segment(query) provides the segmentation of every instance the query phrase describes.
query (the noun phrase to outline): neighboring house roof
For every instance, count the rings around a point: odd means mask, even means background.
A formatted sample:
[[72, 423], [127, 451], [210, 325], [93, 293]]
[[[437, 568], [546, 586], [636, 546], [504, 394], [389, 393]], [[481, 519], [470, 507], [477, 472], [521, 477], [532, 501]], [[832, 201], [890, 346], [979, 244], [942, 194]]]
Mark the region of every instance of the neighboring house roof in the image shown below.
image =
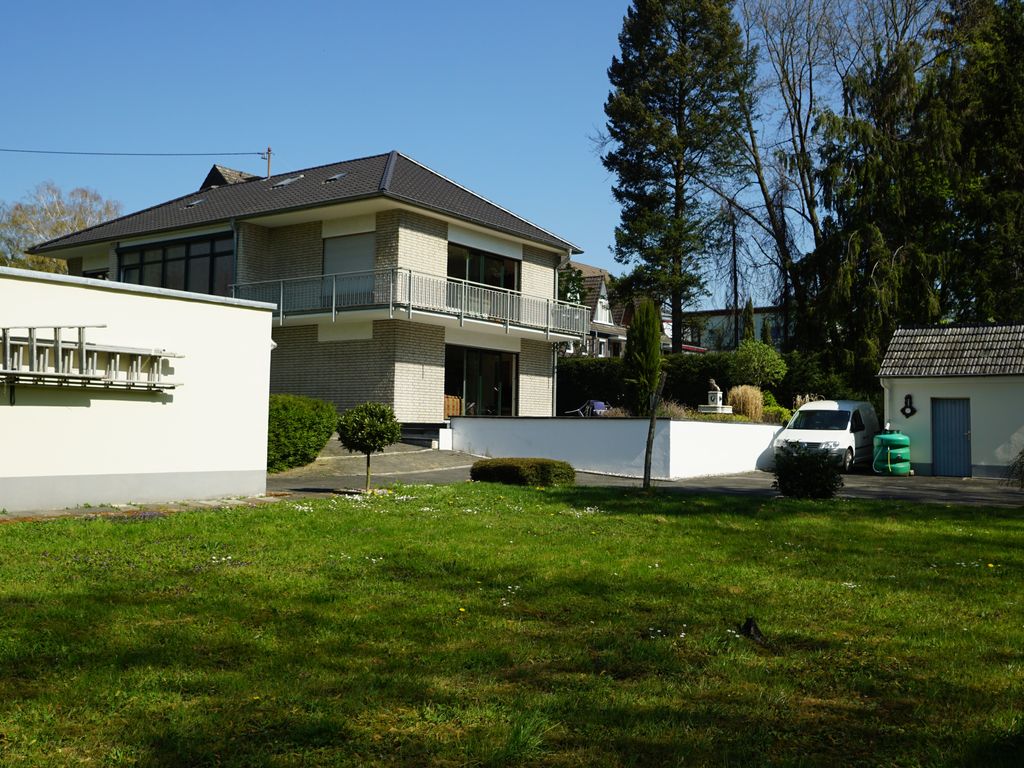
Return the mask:
[[911, 328], [900, 328], [896, 330], [887, 350], [878, 375], [884, 377], [908, 376], [913, 377], [1011, 375], [1024, 375], [1024, 325], [942, 325]]
[[313, 208], [378, 197], [388, 198], [559, 249], [580, 253], [579, 248], [476, 194], [396, 151], [384, 154], [279, 174], [266, 178], [239, 179], [231, 169], [211, 170], [206, 181], [219, 177], [229, 183], [204, 188], [199, 191], [35, 246], [29, 253], [44, 253], [91, 243], [118, 240], [153, 233], [184, 229], [275, 213]]
[[199, 191], [204, 191], [212, 187], [227, 185], [260, 178], [256, 175], [214, 164], [201, 186]]

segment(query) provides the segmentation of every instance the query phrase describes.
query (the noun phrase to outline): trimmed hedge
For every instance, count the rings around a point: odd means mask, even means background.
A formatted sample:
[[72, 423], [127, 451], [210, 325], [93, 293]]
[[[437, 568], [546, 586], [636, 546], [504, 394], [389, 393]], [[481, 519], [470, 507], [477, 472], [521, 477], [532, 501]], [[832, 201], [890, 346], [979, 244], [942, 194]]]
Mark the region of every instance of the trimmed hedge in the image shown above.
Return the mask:
[[[628, 401], [621, 360], [613, 358], [570, 357], [560, 359], [558, 365], [557, 402], [558, 416], [576, 408], [588, 400], [600, 400], [612, 406], [624, 407]], [[707, 402], [708, 378], [714, 378], [723, 391], [727, 391], [732, 382], [731, 369], [731, 353], [710, 352], [702, 355], [681, 353], [665, 355], [662, 361], [667, 380], [662, 398], [693, 407]]]
[[837, 465], [825, 451], [810, 450], [800, 445], [781, 449], [776, 455], [775, 478], [773, 485], [785, 496], [806, 499], [828, 499], [833, 498], [843, 482]]
[[568, 462], [542, 458], [497, 458], [480, 460], [473, 464], [471, 470], [471, 479], [475, 481], [520, 485], [540, 486], [575, 485], [575, 470]]
[[333, 404], [305, 396], [282, 394], [271, 394], [269, 401], [267, 467], [270, 472], [277, 472], [312, 462], [328, 442], [337, 425], [338, 415]]

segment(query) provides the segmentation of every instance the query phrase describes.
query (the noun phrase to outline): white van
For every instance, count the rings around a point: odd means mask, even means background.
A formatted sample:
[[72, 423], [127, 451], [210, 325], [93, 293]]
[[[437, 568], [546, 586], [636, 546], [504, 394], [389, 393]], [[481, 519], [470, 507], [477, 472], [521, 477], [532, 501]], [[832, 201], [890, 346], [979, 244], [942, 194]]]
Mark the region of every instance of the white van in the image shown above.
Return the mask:
[[799, 444], [810, 449], [827, 451], [845, 472], [856, 462], [868, 462], [871, 458], [873, 449], [872, 440], [879, 430], [879, 423], [873, 406], [868, 402], [843, 400], [823, 400], [806, 403], [798, 409], [786, 427], [777, 437], [774, 445], [776, 453], [787, 444]]

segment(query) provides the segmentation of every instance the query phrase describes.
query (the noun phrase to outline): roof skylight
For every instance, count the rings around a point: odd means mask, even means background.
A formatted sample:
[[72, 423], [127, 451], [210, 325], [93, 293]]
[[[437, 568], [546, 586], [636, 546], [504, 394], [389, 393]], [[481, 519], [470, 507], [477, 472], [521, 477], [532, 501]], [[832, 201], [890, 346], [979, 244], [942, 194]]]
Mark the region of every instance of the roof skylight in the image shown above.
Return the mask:
[[293, 183], [303, 178], [304, 174], [299, 175], [294, 177], [290, 177], [282, 180], [272, 185], [272, 188], [277, 188], [284, 187]]
[[346, 172], [340, 172], [327, 178], [324, 182], [325, 184], [335, 182], [347, 176], [349, 174]]
[[199, 198], [190, 201], [185, 204], [184, 208], [192, 208], [199, 205], [204, 202], [204, 198]]

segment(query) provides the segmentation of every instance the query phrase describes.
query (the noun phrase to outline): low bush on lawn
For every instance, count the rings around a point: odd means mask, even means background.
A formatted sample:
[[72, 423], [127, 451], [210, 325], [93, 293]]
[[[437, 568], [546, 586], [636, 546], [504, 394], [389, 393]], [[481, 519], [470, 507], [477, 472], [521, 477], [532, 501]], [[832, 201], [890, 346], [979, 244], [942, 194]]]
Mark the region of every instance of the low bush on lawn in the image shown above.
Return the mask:
[[827, 452], [816, 450], [810, 450], [801, 446], [782, 448], [776, 455], [775, 480], [773, 486], [786, 496], [803, 499], [832, 499], [843, 484], [838, 467]]
[[475, 481], [499, 483], [514, 485], [543, 486], [571, 486], [575, 484], [575, 471], [571, 465], [562, 461], [540, 458], [500, 458], [480, 460], [474, 463], [471, 469], [471, 479]]
[[277, 472], [312, 462], [327, 443], [333, 433], [338, 420], [338, 415], [334, 406], [324, 401], [304, 396], [285, 394], [270, 394], [268, 427], [267, 466], [269, 471]]

